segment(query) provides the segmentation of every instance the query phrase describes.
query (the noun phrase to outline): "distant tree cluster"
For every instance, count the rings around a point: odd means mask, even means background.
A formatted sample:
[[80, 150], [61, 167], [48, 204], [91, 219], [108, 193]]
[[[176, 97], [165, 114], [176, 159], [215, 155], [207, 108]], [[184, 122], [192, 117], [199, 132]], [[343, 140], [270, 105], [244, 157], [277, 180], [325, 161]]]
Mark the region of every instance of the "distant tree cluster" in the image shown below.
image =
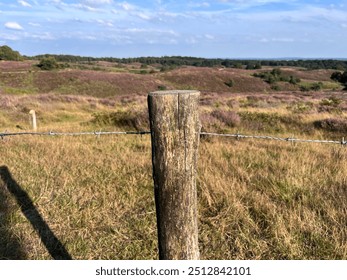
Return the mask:
[[9, 46], [3, 45], [5, 46], [0, 46], [0, 60], [17, 61], [23, 60], [23, 58], [19, 52], [17, 51], [12, 50]]
[[280, 68], [275, 68], [271, 71], [267, 71], [258, 73], [254, 73], [253, 76], [258, 77], [262, 79], [269, 84], [273, 84], [277, 82], [283, 81], [284, 82], [288, 82], [292, 84], [296, 84], [300, 83], [301, 80], [298, 78], [291, 76], [287, 76], [283, 74]]
[[347, 90], [347, 71], [343, 71], [345, 72], [336, 72], [332, 73], [331, 78], [333, 80], [340, 83], [344, 86], [344, 90]]
[[257, 69], [261, 69], [262, 67], [262, 66], [260, 62], [248, 62], [246, 65], [246, 69], [248, 70]]

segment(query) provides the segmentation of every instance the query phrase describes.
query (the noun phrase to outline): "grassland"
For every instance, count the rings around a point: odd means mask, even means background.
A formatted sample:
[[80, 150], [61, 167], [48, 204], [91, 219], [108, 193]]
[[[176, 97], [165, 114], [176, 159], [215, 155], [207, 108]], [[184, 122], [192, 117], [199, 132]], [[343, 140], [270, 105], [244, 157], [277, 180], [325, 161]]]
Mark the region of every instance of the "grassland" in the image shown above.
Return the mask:
[[[0, 131], [30, 131], [29, 110], [37, 110], [39, 131], [148, 130], [146, 114], [146, 93], [162, 86], [169, 88], [196, 88], [202, 91], [200, 112], [203, 130], [217, 132], [236, 132], [252, 134], [267, 134], [289, 137], [341, 140], [347, 133], [347, 95], [338, 89], [332, 90], [329, 71], [303, 71], [296, 69], [282, 69], [306, 82], [321, 82], [328, 85], [317, 92], [300, 92], [299, 87], [284, 91], [272, 90], [268, 84], [252, 76], [252, 71], [229, 69], [185, 68], [164, 72], [155, 71], [147, 74], [135, 74], [130, 71], [141, 69], [139, 65], [127, 68], [107, 64], [87, 66], [101, 69], [75, 69], [47, 72], [37, 71], [27, 64], [5, 65], [0, 62]], [[0, 150], [1, 181], [6, 181], [6, 168], [28, 198], [48, 227], [36, 229], [37, 218], [8, 187], [4, 182], [0, 183], [0, 259], [52, 259], [52, 254], [47, 249], [47, 236], [51, 238], [52, 232], [74, 259], [157, 259], [156, 227], [149, 136], [128, 136], [40, 137], [14, 137], [1, 139]], [[239, 140], [203, 137], [200, 144], [198, 174], [199, 222], [199, 243], [202, 259], [347, 259], [347, 147], [336, 145], [312, 144], [296, 144], [257, 140]], [[225, 84], [231, 78], [233, 82], [232, 88]], [[288, 89], [289, 84], [282, 84], [283, 89]]]

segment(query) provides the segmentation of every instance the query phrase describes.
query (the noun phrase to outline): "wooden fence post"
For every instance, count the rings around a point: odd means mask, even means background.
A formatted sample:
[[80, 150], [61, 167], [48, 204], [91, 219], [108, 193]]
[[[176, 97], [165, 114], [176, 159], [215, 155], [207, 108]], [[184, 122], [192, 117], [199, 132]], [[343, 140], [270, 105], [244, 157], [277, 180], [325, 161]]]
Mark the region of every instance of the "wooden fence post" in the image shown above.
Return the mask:
[[31, 116], [32, 114], [32, 122], [33, 130], [36, 131], [37, 129], [37, 127], [36, 114], [34, 110], [30, 110], [29, 113]]
[[148, 103], [151, 133], [153, 174], [157, 217], [159, 254], [159, 259], [167, 259], [190, 260], [199, 259], [197, 212], [196, 172], [200, 130], [200, 125], [198, 109], [200, 91], [174, 91], [159, 91], [150, 93], [148, 97]]

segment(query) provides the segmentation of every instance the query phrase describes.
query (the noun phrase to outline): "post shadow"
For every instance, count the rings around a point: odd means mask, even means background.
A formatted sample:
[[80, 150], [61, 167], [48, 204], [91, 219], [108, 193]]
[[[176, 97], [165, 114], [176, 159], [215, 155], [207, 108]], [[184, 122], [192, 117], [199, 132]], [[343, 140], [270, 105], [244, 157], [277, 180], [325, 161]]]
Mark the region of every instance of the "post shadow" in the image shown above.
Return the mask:
[[22, 189], [20, 185], [14, 180], [10, 172], [6, 166], [0, 166], [0, 177], [7, 187], [8, 190], [13, 196], [16, 200], [22, 212], [31, 224], [43, 243], [53, 259], [62, 260], [71, 260], [72, 258], [64, 246], [55, 235], [40, 214], [33, 203], [26, 191]]
[[21, 260], [26, 259], [26, 254], [23, 249], [20, 242], [20, 238], [13, 234], [9, 225], [9, 215], [11, 211], [11, 205], [9, 202], [9, 194], [4, 185], [0, 183], [0, 260]]

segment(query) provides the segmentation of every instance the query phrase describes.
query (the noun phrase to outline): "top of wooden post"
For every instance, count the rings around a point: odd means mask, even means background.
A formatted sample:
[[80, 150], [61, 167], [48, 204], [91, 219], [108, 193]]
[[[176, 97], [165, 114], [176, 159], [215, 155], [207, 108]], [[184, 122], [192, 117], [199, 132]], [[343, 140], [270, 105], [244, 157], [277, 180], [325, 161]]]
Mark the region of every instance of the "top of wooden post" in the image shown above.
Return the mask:
[[163, 90], [165, 91], [160, 91], [150, 92], [149, 94], [150, 96], [167, 95], [180, 95], [184, 94], [197, 95], [201, 93], [197, 90]]

